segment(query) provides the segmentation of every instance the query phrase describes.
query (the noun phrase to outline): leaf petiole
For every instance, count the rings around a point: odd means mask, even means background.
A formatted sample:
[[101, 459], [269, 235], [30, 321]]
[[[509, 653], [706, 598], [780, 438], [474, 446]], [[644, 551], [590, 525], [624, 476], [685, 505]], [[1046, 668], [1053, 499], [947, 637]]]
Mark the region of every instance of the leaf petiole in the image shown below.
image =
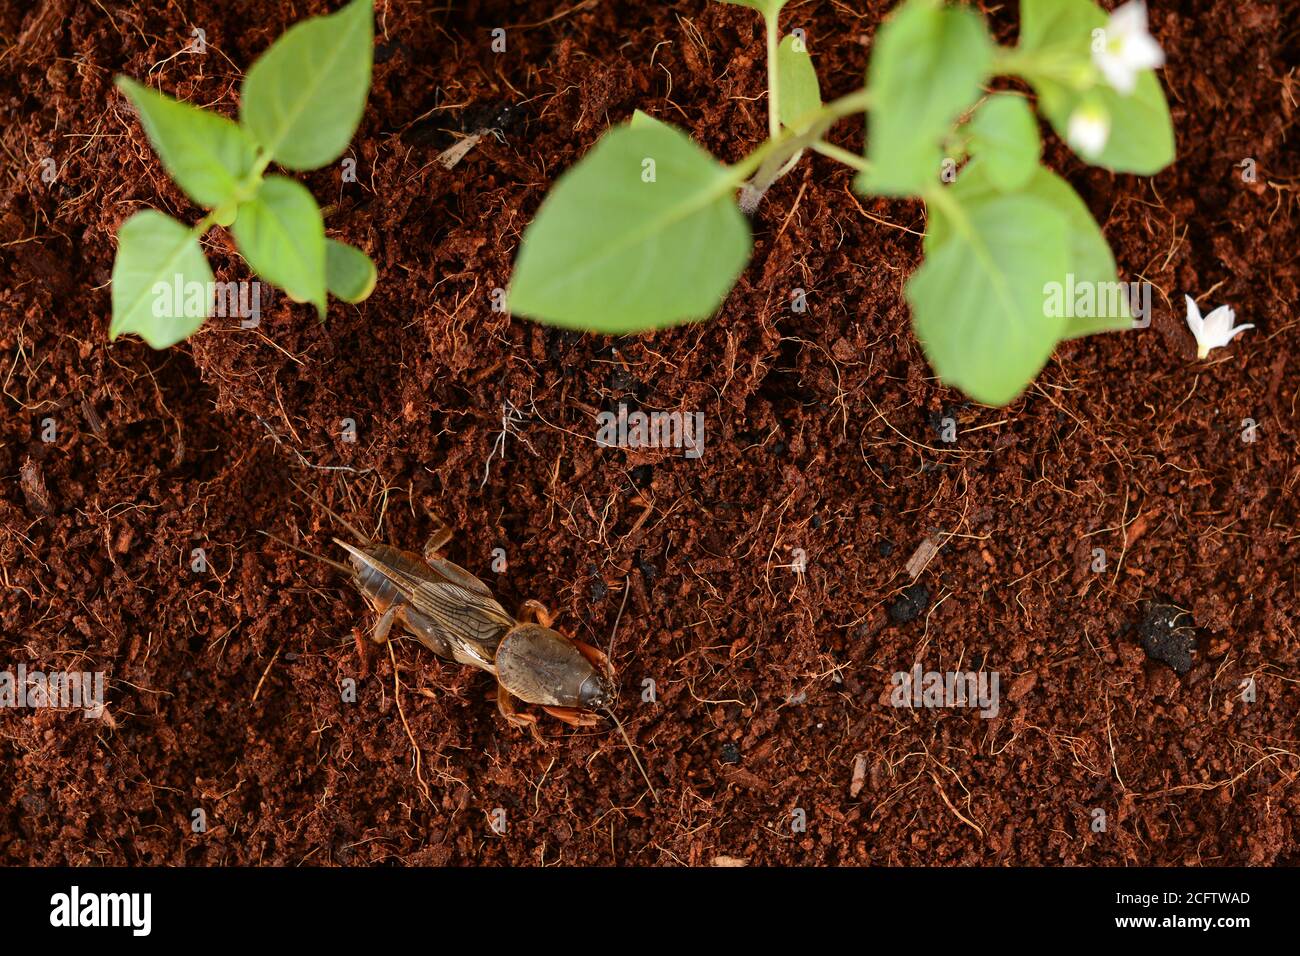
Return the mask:
[[1027, 80], [1046, 80], [1058, 82], [1075, 89], [1081, 89], [1093, 85], [1095, 74], [1090, 61], [1079, 58], [1076, 44], [1059, 44], [1028, 52], [1016, 47], [996, 47], [994, 54], [994, 70], [998, 75], [1014, 76]]
[[865, 157], [831, 143], [824, 140], [816, 140], [808, 146], [813, 150], [852, 168], [864, 172], [870, 169], [870, 163]]

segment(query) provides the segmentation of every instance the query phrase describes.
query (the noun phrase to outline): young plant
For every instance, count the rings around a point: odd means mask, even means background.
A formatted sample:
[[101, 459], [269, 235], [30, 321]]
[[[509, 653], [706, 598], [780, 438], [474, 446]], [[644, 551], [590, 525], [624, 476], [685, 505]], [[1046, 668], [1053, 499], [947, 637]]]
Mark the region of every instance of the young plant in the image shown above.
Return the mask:
[[[878, 30], [865, 88], [825, 104], [801, 31], [780, 40], [777, 19], [786, 0], [722, 0], [757, 9], [766, 21], [770, 139], [734, 165], [722, 165], [676, 128], [637, 112], [630, 124], [609, 130], [582, 160], [559, 179], [523, 237], [508, 295], [511, 311], [549, 324], [608, 334], [639, 332], [707, 318], [718, 308], [751, 255], [751, 233], [744, 214], [809, 149], [855, 168], [854, 188], [862, 194], [923, 199], [929, 212], [923, 263], [905, 286], [915, 332], [939, 377], [981, 402], [1000, 406], [1013, 400], [1039, 372], [1060, 340], [1131, 325], [1125, 297], [1101, 294], [1119, 288], [1113, 254], [1084, 202], [1067, 182], [1040, 163], [1039, 125], [1027, 99], [1015, 93], [983, 93], [994, 75], [1023, 77], [1036, 92], [1038, 109], [1084, 160], [1112, 171], [1152, 174], [1173, 161], [1175, 145], [1167, 103], [1152, 70], [1163, 58], [1147, 32], [1145, 7], [1135, 0], [1108, 17], [1092, 0], [1021, 0], [1019, 45], [999, 48], [976, 10], [935, 0], [905, 0]], [[861, 157], [824, 139], [834, 122], [866, 113], [867, 153]], [[1080, 310], [1047, 306], [1052, 288], [1089, 288], [1091, 307]]]
[[145, 132], [171, 178], [194, 202], [210, 212], [192, 227], [152, 209], [135, 213], [118, 229], [118, 247], [112, 275], [112, 315], [109, 338], [135, 332], [157, 350], [187, 339], [213, 311], [214, 277], [198, 241], [213, 224], [230, 228], [239, 251], [258, 276], [283, 289], [295, 301], [313, 303], [323, 320], [328, 292], [349, 303], [364, 300], [375, 286], [375, 268], [367, 256], [354, 247], [325, 237], [322, 212], [308, 190], [295, 179], [265, 173], [272, 161], [293, 172], [315, 169], [335, 161], [346, 148], [360, 122], [370, 85], [373, 29], [371, 0], [355, 0], [336, 14], [305, 20], [289, 29], [249, 69], [243, 83], [238, 124], [222, 116], [166, 96], [122, 75], [115, 82], [137, 109]]

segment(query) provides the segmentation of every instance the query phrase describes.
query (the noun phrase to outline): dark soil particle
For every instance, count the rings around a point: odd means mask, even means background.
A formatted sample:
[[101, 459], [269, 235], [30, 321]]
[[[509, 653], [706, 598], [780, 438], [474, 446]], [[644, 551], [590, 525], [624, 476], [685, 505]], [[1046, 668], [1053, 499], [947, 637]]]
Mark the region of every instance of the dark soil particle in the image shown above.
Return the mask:
[[[1198, 0], [1149, 6], [1178, 140], [1179, 161], [1153, 178], [1116, 175], [1080, 164], [1044, 125], [1045, 160], [1077, 188], [1113, 246], [1121, 275], [1156, 288], [1151, 328], [1064, 343], [1023, 397], [1004, 410], [974, 405], [936, 380], [912, 332], [901, 288], [920, 260], [921, 205], [854, 195], [850, 170], [815, 154], [772, 187], [754, 218], [754, 259], [713, 321], [617, 342], [543, 327], [492, 310], [492, 289], [507, 287], [520, 236], [555, 179], [636, 108], [678, 125], [725, 162], [737, 161], [766, 137], [762, 27], [753, 10], [722, 3], [381, 0], [373, 90], [355, 142], [356, 183], [329, 167], [298, 177], [330, 210], [327, 234], [363, 247], [379, 267], [376, 292], [358, 307], [332, 301], [327, 321], [277, 295], [255, 330], [215, 318], [187, 343], [159, 354], [131, 338], [107, 343], [115, 230], [133, 211], [152, 206], [188, 222], [201, 215], [168, 180], [112, 79], [119, 71], [234, 117], [243, 70], [290, 24], [339, 0], [0, 4], [0, 667], [103, 671], [106, 714], [0, 708], [0, 862], [235, 865], [706, 864], [720, 855], [763, 864], [1300, 865], [1300, 638], [1298, 634], [1300, 262], [1296, 261], [1300, 47], [1293, 8], [1263, 0]], [[336, 559], [339, 524], [293, 489], [292, 480], [383, 540], [418, 551], [442, 517], [458, 528], [447, 555], [484, 579], [509, 609], [538, 598], [566, 633], [609, 652], [621, 681], [616, 706], [660, 794], [656, 804], [611, 725], [574, 729], [543, 715], [541, 743], [499, 718], [486, 675], [439, 660], [407, 637], [375, 650], [365, 603], [333, 570], [268, 541], [263, 529]], [[860, 86], [876, 30], [893, 0], [809, 0], [788, 5], [782, 28], [805, 27], [827, 99]], [[704, 456], [597, 447], [595, 413], [617, 401], [706, 415]], [[895, 672], [970, 670], [976, 663], [1003, 681], [998, 717], [888, 705]], [[1200, 363], [1183, 319], [1184, 292], [1258, 326]], [[1164, 667], [1133, 633], [1152, 597], [1193, 611], [1199, 647], [1159, 645]], [[204, 238], [218, 280], [250, 278], [223, 229]], [[910, 548], [939, 528], [946, 543], [914, 584], [905, 569]], [[1002, 43], [1016, 37], [1016, 4], [978, 2]], [[485, 124], [494, 127], [449, 171], [438, 152]], [[937, 441], [928, 412], [958, 408], [958, 441]], [[836, 125], [837, 144], [860, 152], [863, 123]], [[180, 52], [193, 24], [205, 28], [208, 54]], [[807, 833], [787, 832], [792, 807], [806, 810]], [[508, 835], [490, 831], [493, 808], [508, 811]], [[806, 313], [788, 308], [792, 288], [809, 290]], [[1241, 180], [1241, 158], [1257, 160], [1258, 181]], [[205, 548], [208, 571], [190, 570], [192, 548]], [[490, 49], [496, 26], [507, 29], [507, 53]], [[1260, 423], [1256, 442], [1240, 440], [1245, 418]]]
[[901, 595], [889, 605], [888, 612], [890, 619], [897, 623], [907, 623], [913, 621], [923, 613], [930, 604], [930, 589], [923, 583], [918, 582], [903, 589]]
[[1181, 675], [1191, 670], [1196, 646], [1196, 636], [1186, 611], [1168, 604], [1152, 603], [1145, 612], [1138, 628], [1139, 637], [1143, 648], [1151, 659], [1165, 663]]

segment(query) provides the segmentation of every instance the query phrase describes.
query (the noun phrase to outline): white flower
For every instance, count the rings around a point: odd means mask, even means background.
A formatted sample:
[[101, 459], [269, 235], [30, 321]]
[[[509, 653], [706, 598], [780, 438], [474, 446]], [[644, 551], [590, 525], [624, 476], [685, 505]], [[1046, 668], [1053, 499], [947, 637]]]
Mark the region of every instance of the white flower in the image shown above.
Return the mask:
[[1197, 359], [1204, 359], [1212, 349], [1226, 346], [1236, 336], [1247, 329], [1254, 328], [1253, 324], [1234, 325], [1235, 311], [1227, 305], [1220, 306], [1203, 318], [1195, 301], [1189, 296], [1185, 296], [1187, 307], [1187, 323], [1198, 344]]
[[1093, 45], [1092, 58], [1111, 86], [1123, 95], [1131, 94], [1135, 88], [1138, 73], [1143, 70], [1163, 66], [1165, 53], [1147, 31], [1147, 12], [1144, 0], [1131, 0], [1118, 8], [1111, 14], [1103, 33]]
[[1090, 159], [1095, 158], [1101, 154], [1108, 140], [1110, 132], [1110, 117], [1104, 108], [1095, 104], [1086, 103], [1076, 107], [1070, 117], [1068, 125], [1067, 138], [1070, 144], [1080, 155]]

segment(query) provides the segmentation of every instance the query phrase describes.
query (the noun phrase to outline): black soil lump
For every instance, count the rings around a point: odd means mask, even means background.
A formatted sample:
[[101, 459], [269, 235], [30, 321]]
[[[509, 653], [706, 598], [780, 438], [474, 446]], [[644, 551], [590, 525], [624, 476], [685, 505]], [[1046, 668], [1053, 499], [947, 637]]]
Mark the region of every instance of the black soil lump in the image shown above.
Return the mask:
[[907, 623], [916, 619], [928, 608], [930, 601], [930, 593], [928, 587], [921, 583], [916, 583], [904, 589], [899, 597], [890, 604], [888, 610], [889, 617], [896, 623]]
[[1148, 605], [1138, 629], [1139, 639], [1148, 657], [1166, 664], [1180, 674], [1185, 674], [1191, 669], [1196, 648], [1196, 639], [1189, 615], [1178, 607], [1168, 604], [1153, 603]]

